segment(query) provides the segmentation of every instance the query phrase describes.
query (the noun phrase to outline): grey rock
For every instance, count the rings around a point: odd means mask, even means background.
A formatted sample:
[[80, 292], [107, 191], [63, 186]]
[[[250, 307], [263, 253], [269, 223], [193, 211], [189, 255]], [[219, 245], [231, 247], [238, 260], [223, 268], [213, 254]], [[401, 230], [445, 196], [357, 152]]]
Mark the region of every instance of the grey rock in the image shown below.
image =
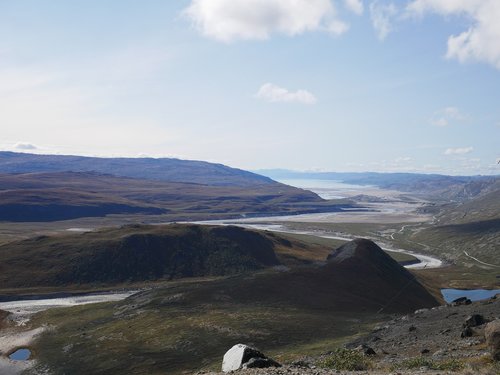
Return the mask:
[[461, 338], [471, 337], [472, 336], [474, 332], [473, 331], [470, 327], [466, 327], [466, 329], [465, 327], [461, 333]]
[[476, 327], [481, 325], [485, 323], [486, 322], [483, 316], [478, 314], [473, 314], [467, 318], [464, 324], [464, 328], [469, 327]]
[[369, 346], [365, 344], [361, 344], [355, 349], [359, 351], [360, 351], [366, 356], [371, 356], [376, 355], [376, 353], [374, 349]]
[[271, 359], [267, 358], [252, 358], [242, 366], [243, 369], [250, 368], [262, 368], [277, 367], [281, 367], [281, 365], [275, 361]]
[[469, 299], [465, 297], [461, 297], [452, 301], [452, 305], [454, 306], [469, 305], [473, 302]]
[[485, 336], [486, 342], [490, 351], [492, 358], [497, 361], [500, 361], [500, 320], [496, 320], [487, 324], [485, 328]]
[[292, 362], [292, 366], [302, 368], [310, 368], [311, 366], [312, 365], [308, 362], [303, 360], [300, 360]]

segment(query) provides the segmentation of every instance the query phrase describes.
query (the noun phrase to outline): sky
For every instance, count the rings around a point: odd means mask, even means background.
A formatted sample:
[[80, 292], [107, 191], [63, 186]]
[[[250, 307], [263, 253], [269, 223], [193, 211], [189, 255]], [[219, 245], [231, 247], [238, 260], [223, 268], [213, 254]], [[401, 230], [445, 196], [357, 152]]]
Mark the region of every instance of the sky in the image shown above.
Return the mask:
[[396, 171], [471, 175], [500, 173], [500, 0], [219, 0], [136, 1], [130, 0], [0, 0], [0, 150], [36, 153], [91, 155], [95, 156], [172, 157], [211, 161], [251, 170], [274, 168], [322, 171]]

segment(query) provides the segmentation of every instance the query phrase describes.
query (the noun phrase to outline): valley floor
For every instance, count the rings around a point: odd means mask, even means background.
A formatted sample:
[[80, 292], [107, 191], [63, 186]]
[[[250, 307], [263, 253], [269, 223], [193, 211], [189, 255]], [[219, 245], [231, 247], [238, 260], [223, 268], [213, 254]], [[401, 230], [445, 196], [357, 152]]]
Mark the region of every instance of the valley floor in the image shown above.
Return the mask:
[[[393, 368], [398, 363], [410, 358], [427, 358], [433, 361], [465, 360], [463, 374], [499, 374], [500, 370], [488, 362], [480, 327], [471, 338], [461, 339], [460, 333], [464, 319], [472, 313], [481, 313], [489, 320], [499, 318], [500, 300], [460, 307], [442, 307], [397, 318], [387, 315], [374, 317], [366, 315], [344, 316], [327, 311], [304, 311], [291, 309], [283, 314], [281, 305], [272, 310], [256, 305], [250, 309], [244, 304], [214, 311], [212, 301], [190, 310], [182, 305], [184, 297], [192, 295], [188, 287], [179, 294], [175, 288], [184, 289], [183, 284], [163, 281], [151, 298], [136, 297], [117, 304], [101, 304], [51, 310], [35, 315], [30, 330], [49, 324], [57, 329], [42, 337], [33, 347], [37, 349], [36, 356], [43, 357], [44, 363], [56, 363], [64, 358], [61, 368], [70, 369], [92, 368], [90, 362], [97, 359], [101, 368], [118, 368], [115, 357], [120, 358], [121, 366], [136, 374], [154, 373], [161, 374], [160, 364], [176, 373], [193, 373], [205, 367], [199, 374], [215, 375], [220, 363], [214, 363], [230, 342], [250, 337], [262, 344], [273, 342], [267, 349], [283, 363], [292, 363], [303, 356], [314, 368], [289, 365], [279, 369], [240, 371], [241, 375], [316, 374], [361, 374], [324, 369], [316, 364], [328, 349], [342, 346], [350, 341], [352, 345], [364, 343], [374, 348], [377, 354], [372, 360], [376, 366], [368, 374], [448, 374], [447, 370], [433, 371], [422, 366], [417, 369]], [[289, 238], [311, 243], [329, 250], [351, 238], [365, 237], [392, 248], [407, 250], [444, 260], [443, 267], [414, 271], [418, 278], [438, 296], [439, 288], [499, 288], [500, 268], [495, 268], [494, 254], [498, 251], [497, 232], [488, 233], [489, 247], [474, 246], [471, 250], [465, 236], [451, 242], [453, 235], [437, 231], [431, 232], [436, 220], [433, 214], [425, 212], [426, 202], [393, 192], [378, 191], [369, 193], [376, 198], [359, 198], [370, 211], [260, 218], [222, 222], [271, 230], [277, 227], [296, 234], [288, 234]], [[91, 229], [113, 224], [123, 224], [123, 218], [110, 217], [105, 219], [86, 219], [40, 224], [0, 224], [0, 243], [35, 235], [69, 233], [76, 228]], [[199, 352], [195, 344], [201, 340], [212, 342], [222, 337], [223, 344], [204, 352]], [[326, 253], [308, 255], [313, 263], [325, 258]], [[484, 237], [467, 234], [479, 246]], [[369, 333], [373, 326], [386, 319], [393, 319], [380, 325], [376, 332]], [[220, 303], [225, 303], [227, 296], [217, 294]], [[316, 338], [313, 329], [324, 328]], [[169, 364], [164, 353], [173, 353]], [[194, 352], [196, 363], [189, 363]], [[321, 238], [314, 235], [319, 233], [330, 238]], [[301, 321], [307, 323], [304, 329], [300, 328]], [[135, 219], [131, 217], [125, 221], [132, 223]], [[453, 243], [453, 248], [447, 247], [446, 243]]]

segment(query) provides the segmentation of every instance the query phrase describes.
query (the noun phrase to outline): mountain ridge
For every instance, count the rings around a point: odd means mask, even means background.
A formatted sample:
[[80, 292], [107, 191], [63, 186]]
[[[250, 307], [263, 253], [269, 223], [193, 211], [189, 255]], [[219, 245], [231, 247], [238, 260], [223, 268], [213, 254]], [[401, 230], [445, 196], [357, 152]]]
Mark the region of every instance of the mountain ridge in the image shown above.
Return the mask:
[[21, 173], [70, 171], [77, 172], [97, 172], [119, 176], [163, 181], [200, 183], [205, 185], [226, 186], [241, 186], [277, 183], [270, 178], [240, 169], [226, 166], [221, 164], [195, 160], [185, 160], [174, 158], [143, 158], [111, 157], [107, 158], [69, 155], [48, 155], [0, 151], [0, 173]]
[[270, 169], [268, 170], [256, 170], [255, 172], [277, 180], [286, 180], [297, 179], [314, 180], [312, 179], [324, 180], [341, 181], [345, 183], [357, 185], [372, 185], [384, 189], [397, 190], [403, 192], [421, 194], [434, 200], [443, 201], [455, 201], [459, 202], [474, 198], [493, 191], [500, 181], [500, 175], [452, 176], [441, 174], [431, 174], [396, 172], [301, 172], [283, 169]]
[[[64, 220], [83, 217], [103, 217], [109, 215], [136, 215], [138, 220], [175, 221], [188, 221], [238, 217], [253, 215], [287, 214], [317, 212], [334, 212], [346, 207], [353, 208], [354, 205], [346, 201], [325, 201], [315, 193], [276, 182], [265, 184], [242, 186], [205, 185], [200, 183], [159, 181], [117, 176], [93, 172], [35, 172], [22, 174], [0, 174], [0, 221], [23, 221], [27, 222]], [[148, 215], [144, 219], [137, 215]]]

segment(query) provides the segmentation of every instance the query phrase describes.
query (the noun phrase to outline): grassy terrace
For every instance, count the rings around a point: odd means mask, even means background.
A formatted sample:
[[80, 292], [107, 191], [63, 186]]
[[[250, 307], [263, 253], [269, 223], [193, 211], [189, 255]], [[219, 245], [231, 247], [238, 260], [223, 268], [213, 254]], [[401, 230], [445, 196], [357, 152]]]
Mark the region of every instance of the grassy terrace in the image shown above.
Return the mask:
[[33, 324], [48, 324], [57, 326], [57, 330], [45, 334], [36, 344], [34, 349], [42, 365], [46, 364], [56, 369], [58, 373], [101, 373], [120, 374], [128, 371], [138, 374], [175, 374], [202, 368], [219, 369], [222, 354], [234, 344], [241, 342], [254, 344], [279, 360], [290, 360], [299, 355], [328, 351], [355, 335], [364, 333], [383, 317], [364, 313], [332, 314], [331, 310], [296, 308], [278, 303], [274, 306], [244, 303], [237, 303], [227, 296], [219, 295], [220, 300], [214, 303], [206, 299], [193, 302], [185, 293], [191, 289], [185, 285], [175, 285], [118, 303], [76, 307], [68, 309], [56, 309], [39, 314]]

